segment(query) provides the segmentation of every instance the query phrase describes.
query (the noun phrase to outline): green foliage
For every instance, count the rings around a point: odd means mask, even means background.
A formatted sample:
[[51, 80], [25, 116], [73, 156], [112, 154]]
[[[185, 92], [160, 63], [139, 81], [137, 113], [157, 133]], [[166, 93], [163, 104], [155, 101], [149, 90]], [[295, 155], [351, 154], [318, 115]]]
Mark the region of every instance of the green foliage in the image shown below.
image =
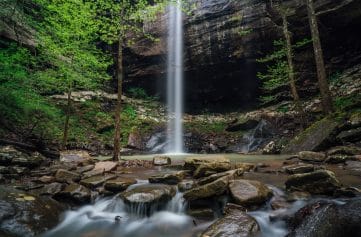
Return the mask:
[[339, 71], [336, 72], [330, 75], [329, 80], [331, 85], [335, 85], [339, 83], [340, 82], [342, 73]]
[[336, 97], [334, 100], [334, 107], [335, 107], [337, 111], [344, 111], [352, 108], [353, 106], [354, 105], [361, 101], [361, 96], [355, 95], [348, 95], [350, 96], [340, 97]]
[[34, 58], [28, 50], [20, 47], [16, 43], [9, 44], [2, 42], [3, 46], [0, 50], [0, 119], [3, 126], [8, 126], [8, 129], [14, 130], [19, 128], [30, 130], [29, 132], [40, 132], [37, 134], [47, 136], [49, 132], [54, 133], [57, 131], [49, 131], [50, 128], [56, 128], [52, 126], [47, 126], [51, 123], [56, 123], [59, 112], [56, 108], [52, 107], [44, 98], [40, 96], [32, 86], [36, 80], [32, 74], [32, 69], [34, 66]]
[[147, 99], [149, 98], [146, 92], [143, 88], [137, 87], [133, 87], [129, 89], [128, 92], [129, 93], [131, 97], [139, 99]]
[[130, 120], [133, 120], [137, 118], [137, 113], [135, 109], [133, 109], [135, 108], [129, 105], [126, 105], [123, 110], [122, 116]]
[[[257, 62], [267, 65], [265, 72], [258, 72], [257, 76], [262, 82], [262, 88], [265, 95], [261, 96], [260, 100], [263, 104], [267, 104], [275, 100], [275, 95], [274, 91], [289, 84], [288, 81], [289, 68], [287, 60], [287, 51], [286, 44], [284, 40], [277, 40], [273, 42], [274, 47], [274, 51], [267, 55], [263, 58], [258, 59]], [[312, 41], [308, 39], [303, 39], [292, 46], [295, 50], [303, 47], [311, 43]]]
[[277, 110], [277, 111], [282, 113], [286, 113], [290, 110], [289, 105], [282, 105], [278, 107]]

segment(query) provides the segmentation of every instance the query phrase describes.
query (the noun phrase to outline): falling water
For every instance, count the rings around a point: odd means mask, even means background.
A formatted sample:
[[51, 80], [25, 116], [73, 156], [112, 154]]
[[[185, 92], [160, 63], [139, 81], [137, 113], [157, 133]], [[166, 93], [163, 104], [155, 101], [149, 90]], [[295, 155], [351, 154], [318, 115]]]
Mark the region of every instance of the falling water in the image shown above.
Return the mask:
[[181, 0], [177, 0], [177, 6], [171, 5], [170, 7], [168, 33], [168, 47], [167, 78], [167, 100], [169, 121], [168, 124], [168, 145], [167, 149], [168, 153], [183, 153], [184, 149], [183, 138], [183, 126], [182, 122], [183, 108], [183, 23], [181, 7]]

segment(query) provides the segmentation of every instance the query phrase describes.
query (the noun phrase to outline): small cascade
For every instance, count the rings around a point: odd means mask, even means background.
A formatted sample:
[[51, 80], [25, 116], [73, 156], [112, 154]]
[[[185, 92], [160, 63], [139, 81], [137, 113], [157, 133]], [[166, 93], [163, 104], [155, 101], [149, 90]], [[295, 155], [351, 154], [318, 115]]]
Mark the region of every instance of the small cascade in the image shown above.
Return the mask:
[[177, 5], [171, 5], [169, 12], [168, 39], [168, 50], [167, 73], [167, 97], [168, 115], [169, 119], [168, 124], [168, 140], [167, 153], [184, 153], [183, 130], [183, 125], [182, 121], [183, 111], [183, 49], [183, 19], [181, 7], [181, 0], [177, 0]]
[[116, 197], [98, 200], [92, 205], [85, 206], [77, 210], [66, 212], [63, 220], [57, 227], [42, 236], [45, 237], [61, 237], [65, 236], [70, 237], [86, 236], [107, 237], [139, 237], [186, 236], [192, 237], [194, 225], [191, 218], [185, 214], [185, 203], [182, 193], [177, 192], [173, 199], [161, 206], [156, 204], [150, 208], [150, 212], [142, 205], [131, 206], [124, 203], [120, 198]]
[[244, 153], [248, 153], [254, 151], [258, 148], [264, 143], [265, 139], [269, 134], [269, 131], [265, 129], [267, 125], [267, 123], [265, 120], [261, 120], [256, 127], [251, 131], [243, 136], [244, 143], [240, 148], [240, 152]]

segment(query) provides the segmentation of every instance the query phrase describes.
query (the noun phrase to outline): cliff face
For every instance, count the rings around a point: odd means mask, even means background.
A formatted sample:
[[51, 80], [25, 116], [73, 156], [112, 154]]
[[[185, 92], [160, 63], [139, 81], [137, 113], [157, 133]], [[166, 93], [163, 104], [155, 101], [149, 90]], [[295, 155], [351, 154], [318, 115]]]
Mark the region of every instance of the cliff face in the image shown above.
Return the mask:
[[[256, 64], [256, 59], [265, 55], [272, 47], [273, 40], [283, 37], [279, 15], [273, 10], [268, 0], [192, 0], [196, 8], [184, 18], [185, 32], [185, 74], [187, 109], [200, 110], [204, 109], [211, 110], [225, 109], [230, 104], [237, 108], [243, 108], [254, 104], [259, 93], [259, 82], [255, 73], [261, 69], [261, 65]], [[315, 0], [317, 11], [321, 13], [319, 17], [321, 34], [326, 58], [331, 70], [343, 67], [357, 59], [361, 49], [358, 30], [361, 25], [361, 2], [357, 0]], [[127, 50], [127, 64], [126, 87], [140, 86], [146, 88], [152, 94], [159, 94], [164, 97], [166, 51], [167, 17], [165, 14], [156, 21], [145, 26], [147, 31], [154, 34], [160, 38], [160, 42], [151, 42], [143, 39]], [[295, 40], [309, 36], [307, 13], [303, 0], [290, 0], [285, 2], [294, 10], [289, 18], [291, 30], [294, 34]], [[300, 63], [305, 62], [307, 66], [313, 59], [312, 50], [295, 59]], [[306, 78], [313, 75], [306, 72], [310, 70], [311, 66], [304, 68]]]

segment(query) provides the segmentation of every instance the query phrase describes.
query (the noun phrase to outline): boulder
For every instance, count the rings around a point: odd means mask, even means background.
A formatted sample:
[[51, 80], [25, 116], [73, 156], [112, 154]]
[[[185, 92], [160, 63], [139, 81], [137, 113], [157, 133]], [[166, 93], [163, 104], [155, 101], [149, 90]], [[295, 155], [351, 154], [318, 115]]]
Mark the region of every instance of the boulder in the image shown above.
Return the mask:
[[55, 194], [53, 197], [57, 200], [64, 202], [66, 202], [70, 201], [71, 203], [78, 204], [84, 204], [90, 202], [91, 197], [91, 193], [89, 189], [79, 184], [73, 183], [65, 187], [65, 189], [60, 192]]
[[353, 156], [341, 155], [330, 155], [332, 156], [328, 156], [325, 162], [328, 163], [333, 164], [337, 164], [344, 163], [348, 160], [352, 160], [353, 158]]
[[318, 170], [310, 173], [290, 175], [286, 181], [286, 189], [292, 191], [304, 191], [308, 192], [312, 194], [321, 194], [332, 195], [340, 186], [339, 182], [336, 178], [334, 173], [330, 171], [326, 170]]
[[229, 187], [230, 192], [233, 200], [235, 203], [243, 206], [247, 206], [260, 205], [264, 203], [272, 196], [272, 192], [267, 186], [262, 183], [258, 181], [248, 180], [238, 179], [240, 180], [235, 180], [230, 182]]
[[198, 156], [196, 157], [187, 157], [185, 160], [184, 169], [187, 170], [195, 171], [201, 164], [216, 163], [220, 164], [218, 165], [223, 165], [228, 166], [226, 165], [230, 164], [230, 160], [227, 158], [223, 156]]
[[294, 174], [307, 173], [315, 171], [315, 169], [314, 165], [310, 164], [294, 164], [296, 165], [291, 165], [282, 167], [282, 170], [289, 174]]
[[125, 178], [117, 177], [119, 178], [112, 179], [105, 182], [104, 187], [107, 190], [113, 192], [120, 192], [126, 190], [129, 186], [137, 183], [138, 182], [134, 179], [130, 178]]
[[348, 142], [357, 142], [361, 141], [361, 127], [353, 129], [350, 130], [344, 131], [343, 131], [337, 135], [337, 139], [345, 143]]
[[64, 206], [52, 199], [47, 197], [42, 197], [24, 192], [8, 187], [0, 186], [0, 236], [40, 236], [42, 233], [55, 226], [59, 223], [61, 214], [65, 210]]
[[288, 144], [282, 151], [283, 154], [289, 154], [296, 153], [302, 151], [315, 151], [327, 148], [332, 141], [339, 125], [339, 122], [332, 118], [327, 117], [315, 123], [304, 131], [302, 132], [289, 142]]
[[315, 202], [308, 205], [299, 210], [291, 221], [293, 229], [287, 236], [290, 237], [339, 237], [343, 236], [352, 237], [356, 237], [361, 236], [361, 199], [352, 199], [347, 201], [347, 203], [342, 205], [330, 202], [320, 201], [322, 202]]
[[172, 185], [175, 185], [182, 181], [184, 179], [185, 173], [182, 171], [179, 171], [170, 173], [165, 174], [155, 175], [152, 176], [148, 179], [150, 183], [160, 183]]
[[211, 197], [220, 195], [227, 191], [228, 187], [229, 179], [226, 175], [225, 177], [220, 178], [210, 183], [205, 184], [191, 189], [185, 192], [184, 194], [184, 198], [188, 201], [192, 201], [200, 199], [209, 198]]
[[191, 189], [195, 187], [195, 182], [192, 180], [186, 180], [179, 182], [177, 186], [179, 190], [179, 191], [184, 192]]
[[135, 188], [126, 191], [120, 194], [119, 196], [124, 202], [129, 210], [141, 216], [149, 216], [153, 211], [160, 210], [164, 207], [167, 203], [176, 193], [176, 189], [172, 186], [166, 185], [152, 184], [154, 185], [148, 185], [136, 186]]
[[78, 182], [80, 179], [80, 175], [78, 173], [62, 169], [58, 169], [55, 175], [55, 178], [57, 182], [63, 182], [67, 183]]
[[257, 222], [254, 218], [250, 216], [244, 211], [242, 211], [242, 207], [238, 207], [234, 205], [227, 204], [225, 211], [225, 216], [219, 219], [206, 229], [201, 235], [203, 237], [242, 237], [255, 236], [260, 232], [260, 228]]
[[326, 160], [326, 154], [321, 152], [303, 151], [302, 151], [298, 153], [299, 159], [303, 161], [312, 162], [322, 162]]
[[223, 172], [231, 169], [231, 167], [230, 163], [218, 162], [212, 162], [210, 163], [206, 163], [200, 164], [196, 170], [194, 172], [193, 176], [196, 178], [206, 177], [207, 176], [221, 172]]
[[235, 169], [233, 170], [232, 170], [215, 174], [211, 175], [207, 177], [202, 178], [198, 180], [197, 181], [197, 185], [202, 185], [210, 183], [220, 178], [224, 177], [228, 177], [229, 180], [232, 180], [237, 178], [243, 175], [244, 174], [244, 170], [242, 169]]
[[95, 188], [101, 186], [103, 184], [107, 181], [115, 178], [117, 176], [110, 174], [106, 174], [108, 175], [101, 175], [93, 176], [89, 178], [85, 179], [82, 179], [80, 182], [80, 184], [84, 185], [86, 187], [91, 188]]
[[157, 166], [170, 165], [171, 163], [171, 158], [167, 156], [155, 156], [153, 159], [153, 165]]
[[91, 158], [90, 154], [86, 151], [82, 150], [69, 150], [65, 151], [61, 151], [60, 154], [60, 160], [61, 162], [70, 163], [81, 163], [90, 160]]
[[94, 169], [95, 165], [90, 165], [92, 164], [88, 165], [77, 168], [76, 172], [82, 174], [86, 172], [90, 171]]
[[361, 154], [361, 148], [356, 146], [336, 146], [338, 147], [334, 147], [328, 150], [327, 153], [328, 156], [337, 155], [343, 155], [352, 156]]

